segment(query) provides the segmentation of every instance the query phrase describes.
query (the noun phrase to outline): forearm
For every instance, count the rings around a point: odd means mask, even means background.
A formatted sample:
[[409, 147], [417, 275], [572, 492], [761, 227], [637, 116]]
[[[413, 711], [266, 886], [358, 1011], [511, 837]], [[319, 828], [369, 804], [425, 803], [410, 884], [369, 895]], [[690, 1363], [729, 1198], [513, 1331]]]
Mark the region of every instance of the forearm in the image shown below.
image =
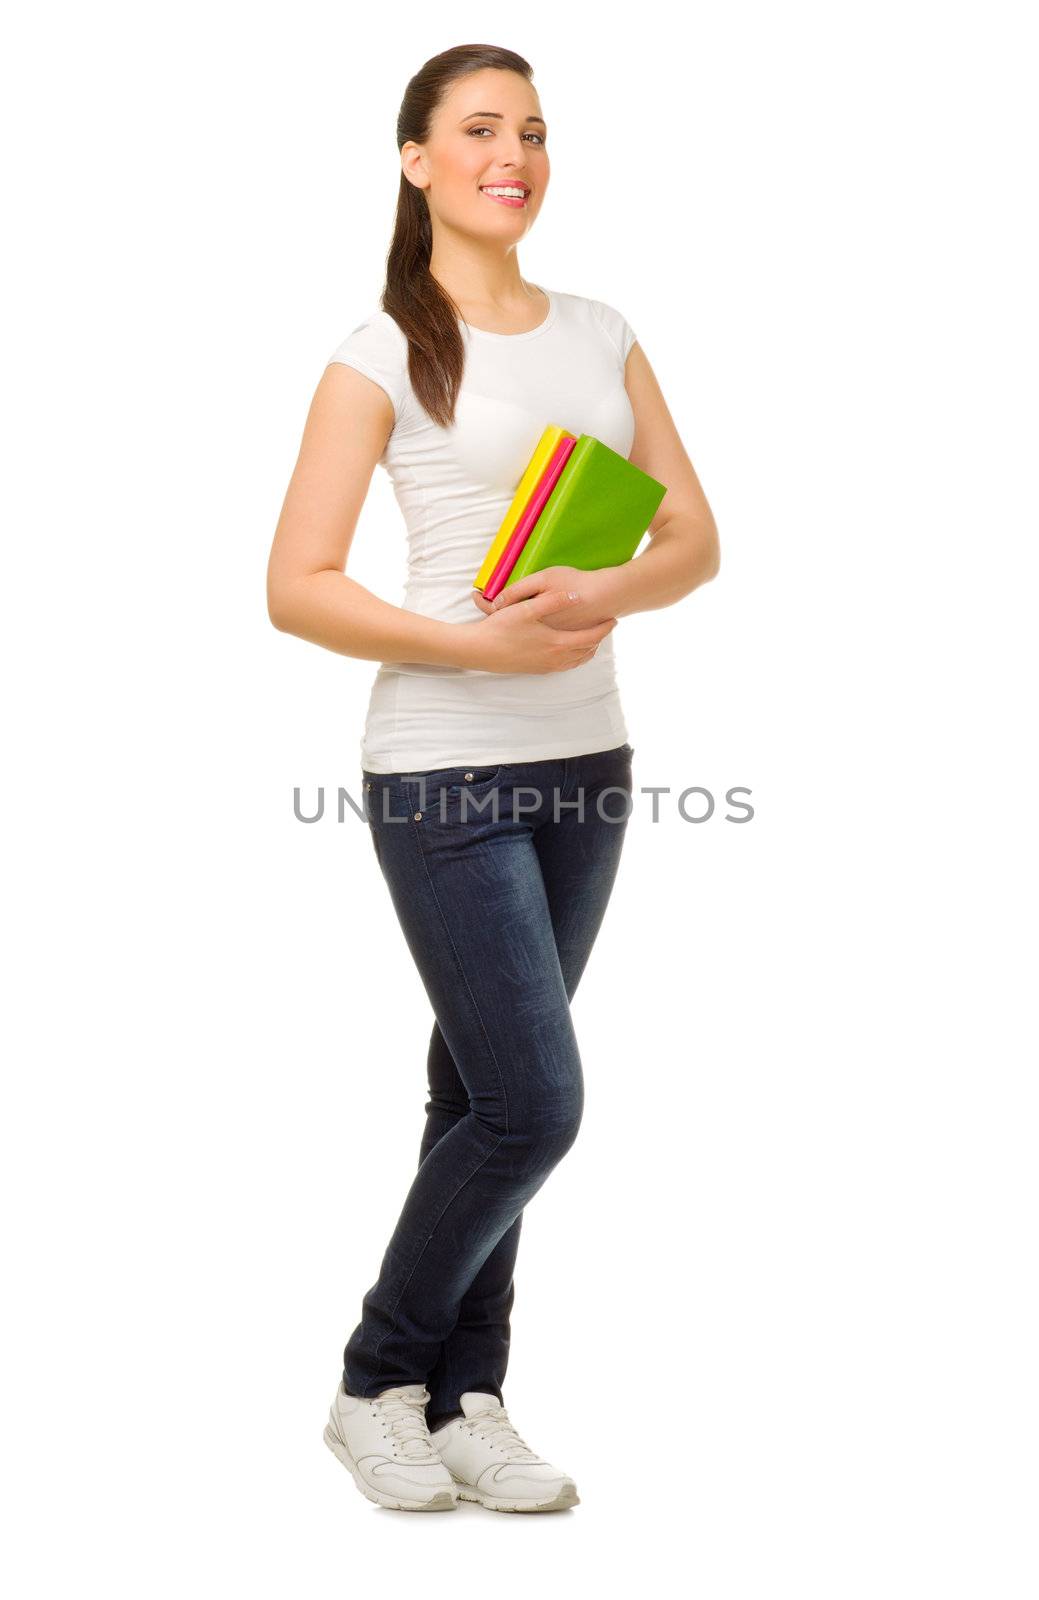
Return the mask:
[[713, 519], [709, 521], [677, 513], [653, 535], [645, 551], [631, 560], [606, 570], [607, 592], [606, 598], [609, 613], [617, 617], [670, 605], [718, 574], [720, 561], [717, 529]]
[[278, 629], [344, 655], [383, 662], [409, 662], [466, 667], [471, 665], [472, 627], [443, 622], [385, 602], [344, 573], [329, 569], [306, 575], [283, 587], [269, 602], [270, 619]]

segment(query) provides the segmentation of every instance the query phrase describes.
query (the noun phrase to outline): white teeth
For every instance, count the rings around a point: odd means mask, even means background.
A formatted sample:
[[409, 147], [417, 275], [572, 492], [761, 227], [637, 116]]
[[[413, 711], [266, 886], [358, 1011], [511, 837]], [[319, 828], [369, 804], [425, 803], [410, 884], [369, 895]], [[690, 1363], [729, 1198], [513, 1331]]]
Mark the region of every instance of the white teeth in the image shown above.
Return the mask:
[[496, 195], [519, 198], [525, 198], [527, 191], [513, 187], [491, 186], [485, 186], [482, 191]]

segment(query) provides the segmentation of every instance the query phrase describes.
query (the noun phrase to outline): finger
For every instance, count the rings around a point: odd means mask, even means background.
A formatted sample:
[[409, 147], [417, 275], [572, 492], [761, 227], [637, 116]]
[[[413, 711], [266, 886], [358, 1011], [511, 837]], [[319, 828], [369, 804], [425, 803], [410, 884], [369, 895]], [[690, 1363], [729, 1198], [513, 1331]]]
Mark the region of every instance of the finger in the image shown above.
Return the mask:
[[571, 606], [580, 600], [579, 591], [571, 590], [547, 589], [535, 596], [530, 602], [532, 613], [538, 617], [551, 614]]
[[546, 585], [544, 578], [537, 574], [533, 574], [526, 578], [518, 580], [512, 584], [507, 583], [496, 597], [493, 603], [498, 606], [530, 598], [545, 589]]

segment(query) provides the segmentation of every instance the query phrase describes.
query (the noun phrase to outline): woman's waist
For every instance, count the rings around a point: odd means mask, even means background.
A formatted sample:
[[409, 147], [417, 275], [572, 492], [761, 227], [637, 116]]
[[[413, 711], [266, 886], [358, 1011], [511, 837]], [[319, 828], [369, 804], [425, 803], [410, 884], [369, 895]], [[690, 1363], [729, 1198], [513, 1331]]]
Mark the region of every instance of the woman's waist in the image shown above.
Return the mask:
[[616, 670], [612, 636], [608, 633], [591, 659], [561, 672], [484, 672], [473, 667], [446, 667], [422, 661], [380, 662], [371, 686], [370, 706], [400, 706], [405, 699], [425, 707], [439, 707], [444, 710], [477, 706], [510, 707], [579, 706], [616, 692]]
[[529, 758], [534, 754], [564, 756], [578, 751], [606, 749], [628, 737], [617, 683], [606, 663], [593, 672], [594, 660], [570, 671], [552, 674], [490, 674], [465, 678], [427, 678], [380, 671], [373, 685], [366, 716], [363, 744], [367, 761], [380, 771], [422, 770], [478, 760], [512, 761]]

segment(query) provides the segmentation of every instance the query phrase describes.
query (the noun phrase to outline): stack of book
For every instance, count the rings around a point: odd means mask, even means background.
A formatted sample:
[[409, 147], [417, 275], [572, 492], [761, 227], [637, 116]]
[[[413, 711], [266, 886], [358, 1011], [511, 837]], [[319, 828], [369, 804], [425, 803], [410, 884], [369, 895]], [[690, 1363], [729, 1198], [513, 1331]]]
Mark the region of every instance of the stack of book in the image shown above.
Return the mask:
[[667, 488], [590, 434], [576, 435], [555, 424], [545, 429], [522, 476], [511, 505], [473, 582], [487, 600], [493, 600], [507, 584], [550, 566], [567, 565], [587, 571], [631, 560], [666, 492]]

